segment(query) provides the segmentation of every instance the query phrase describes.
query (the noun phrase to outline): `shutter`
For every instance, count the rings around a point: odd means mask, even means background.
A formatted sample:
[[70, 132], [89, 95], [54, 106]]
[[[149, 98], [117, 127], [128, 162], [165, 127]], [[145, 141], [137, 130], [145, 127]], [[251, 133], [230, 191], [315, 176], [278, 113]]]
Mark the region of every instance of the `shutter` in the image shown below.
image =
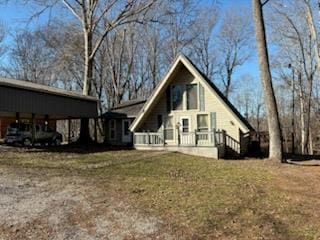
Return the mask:
[[210, 116], [211, 114], [211, 125], [210, 123], [211, 129], [210, 130], [216, 129], [216, 112], [211, 112]]
[[166, 106], [167, 112], [168, 114], [171, 110], [171, 88], [170, 84], [167, 88], [166, 93]]
[[204, 87], [200, 84], [199, 85], [199, 101], [200, 107], [199, 105], [200, 111], [205, 111], [205, 98], [204, 94], [205, 95], [204, 91]]

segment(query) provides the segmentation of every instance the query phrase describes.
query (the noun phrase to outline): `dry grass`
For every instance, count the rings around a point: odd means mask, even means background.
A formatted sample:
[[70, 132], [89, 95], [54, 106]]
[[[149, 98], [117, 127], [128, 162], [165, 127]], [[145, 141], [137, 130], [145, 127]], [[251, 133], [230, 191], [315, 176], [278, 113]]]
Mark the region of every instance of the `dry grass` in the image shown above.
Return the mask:
[[154, 216], [161, 219], [165, 224], [162, 229], [172, 235], [179, 236], [179, 239], [320, 239], [320, 167], [305, 167], [260, 160], [240, 160], [229, 161], [215, 160], [174, 153], [166, 154], [156, 152], [124, 151], [104, 151], [92, 153], [54, 152], [8, 152], [0, 154], [0, 166], [12, 169], [25, 169], [36, 174], [55, 174], [67, 179], [75, 176], [81, 179], [94, 182], [96, 191], [125, 202], [146, 216]]

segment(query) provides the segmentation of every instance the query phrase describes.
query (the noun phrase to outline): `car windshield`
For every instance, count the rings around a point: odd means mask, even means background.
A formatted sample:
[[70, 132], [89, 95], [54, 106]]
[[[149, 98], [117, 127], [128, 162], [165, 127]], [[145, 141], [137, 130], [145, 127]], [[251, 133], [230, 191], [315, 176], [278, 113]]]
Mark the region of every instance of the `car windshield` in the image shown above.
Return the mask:
[[29, 126], [31, 125], [23, 123], [18, 124], [20, 123], [11, 123], [8, 128], [8, 130], [14, 130], [25, 131], [29, 131], [30, 127]]

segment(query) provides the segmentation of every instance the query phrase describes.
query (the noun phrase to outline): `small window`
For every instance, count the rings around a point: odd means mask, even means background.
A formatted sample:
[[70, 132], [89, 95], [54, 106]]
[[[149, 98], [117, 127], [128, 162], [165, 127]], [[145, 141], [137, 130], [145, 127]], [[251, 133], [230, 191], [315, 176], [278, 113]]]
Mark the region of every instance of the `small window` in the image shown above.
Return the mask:
[[170, 116], [166, 119], [165, 123], [164, 136], [165, 140], [173, 140], [173, 130], [174, 132], [173, 123], [173, 118], [174, 117]]
[[198, 89], [197, 84], [188, 84], [187, 86], [186, 84], [187, 96], [187, 110], [196, 109], [198, 108]]
[[208, 115], [206, 114], [199, 114], [198, 116], [197, 114], [197, 118], [198, 130], [201, 131], [208, 131]]
[[171, 98], [172, 106], [172, 110], [182, 110], [183, 108], [183, 86], [181, 85], [173, 85], [171, 90], [172, 90]]
[[109, 134], [110, 140], [114, 140], [116, 137], [116, 121], [113, 119], [109, 121]]
[[188, 118], [184, 118], [183, 120], [182, 118], [182, 132], [184, 133], [188, 133], [189, 131], [189, 119]]

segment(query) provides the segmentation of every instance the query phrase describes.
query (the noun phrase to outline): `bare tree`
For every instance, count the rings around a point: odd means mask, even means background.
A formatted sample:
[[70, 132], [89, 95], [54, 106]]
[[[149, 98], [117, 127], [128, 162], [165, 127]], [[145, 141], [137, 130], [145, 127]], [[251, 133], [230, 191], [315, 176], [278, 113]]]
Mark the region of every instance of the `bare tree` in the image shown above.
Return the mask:
[[251, 57], [252, 51], [254, 45], [252, 40], [253, 32], [253, 27], [250, 18], [248, 18], [249, 12], [247, 9], [238, 9], [230, 8], [225, 11], [219, 33], [217, 39], [217, 50], [219, 61], [218, 69], [217, 73], [223, 84], [224, 90], [224, 95], [228, 98], [232, 89], [233, 75], [237, 68], [242, 65]]
[[269, 144], [269, 158], [273, 158], [281, 160], [283, 163], [283, 152], [281, 138], [281, 133], [279, 117], [277, 105], [274, 92], [270, 69], [266, 38], [264, 21], [262, 7], [268, 1], [265, 1], [263, 5], [260, 0], [252, 0], [253, 8], [253, 14], [254, 18], [256, 35], [257, 49], [259, 60], [260, 70], [265, 99], [265, 104], [266, 106], [270, 141]]
[[[278, 52], [275, 58], [275, 64], [281, 78], [293, 91], [293, 97], [296, 91], [297, 92], [300, 112], [301, 151], [302, 155], [307, 153], [312, 154], [312, 132], [310, 131], [312, 104], [313, 98], [314, 80], [318, 65], [317, 64], [318, 55], [317, 48], [317, 38], [313, 36], [313, 31], [311, 26], [309, 8], [304, 0], [300, 0], [288, 5], [283, 1], [273, 2], [273, 6], [272, 11], [274, 16], [271, 19], [273, 32], [272, 36], [274, 45], [275, 43], [278, 47]], [[288, 77], [285, 70], [289, 64], [293, 70], [294, 76], [290, 72]]]
[[[214, 72], [214, 68], [218, 61], [215, 52], [213, 40], [214, 36], [213, 31], [217, 24], [219, 15], [218, 16], [219, 10], [218, 6], [216, 4], [206, 7], [205, 9], [201, 9], [201, 13], [198, 20], [193, 27], [193, 31], [197, 33], [198, 37], [196, 39], [194, 44], [192, 44], [192, 51], [189, 52], [193, 53], [193, 57], [198, 64], [199, 68], [201, 69], [203, 73], [211, 79], [213, 79]], [[207, 17], [210, 16], [210, 18]]]

